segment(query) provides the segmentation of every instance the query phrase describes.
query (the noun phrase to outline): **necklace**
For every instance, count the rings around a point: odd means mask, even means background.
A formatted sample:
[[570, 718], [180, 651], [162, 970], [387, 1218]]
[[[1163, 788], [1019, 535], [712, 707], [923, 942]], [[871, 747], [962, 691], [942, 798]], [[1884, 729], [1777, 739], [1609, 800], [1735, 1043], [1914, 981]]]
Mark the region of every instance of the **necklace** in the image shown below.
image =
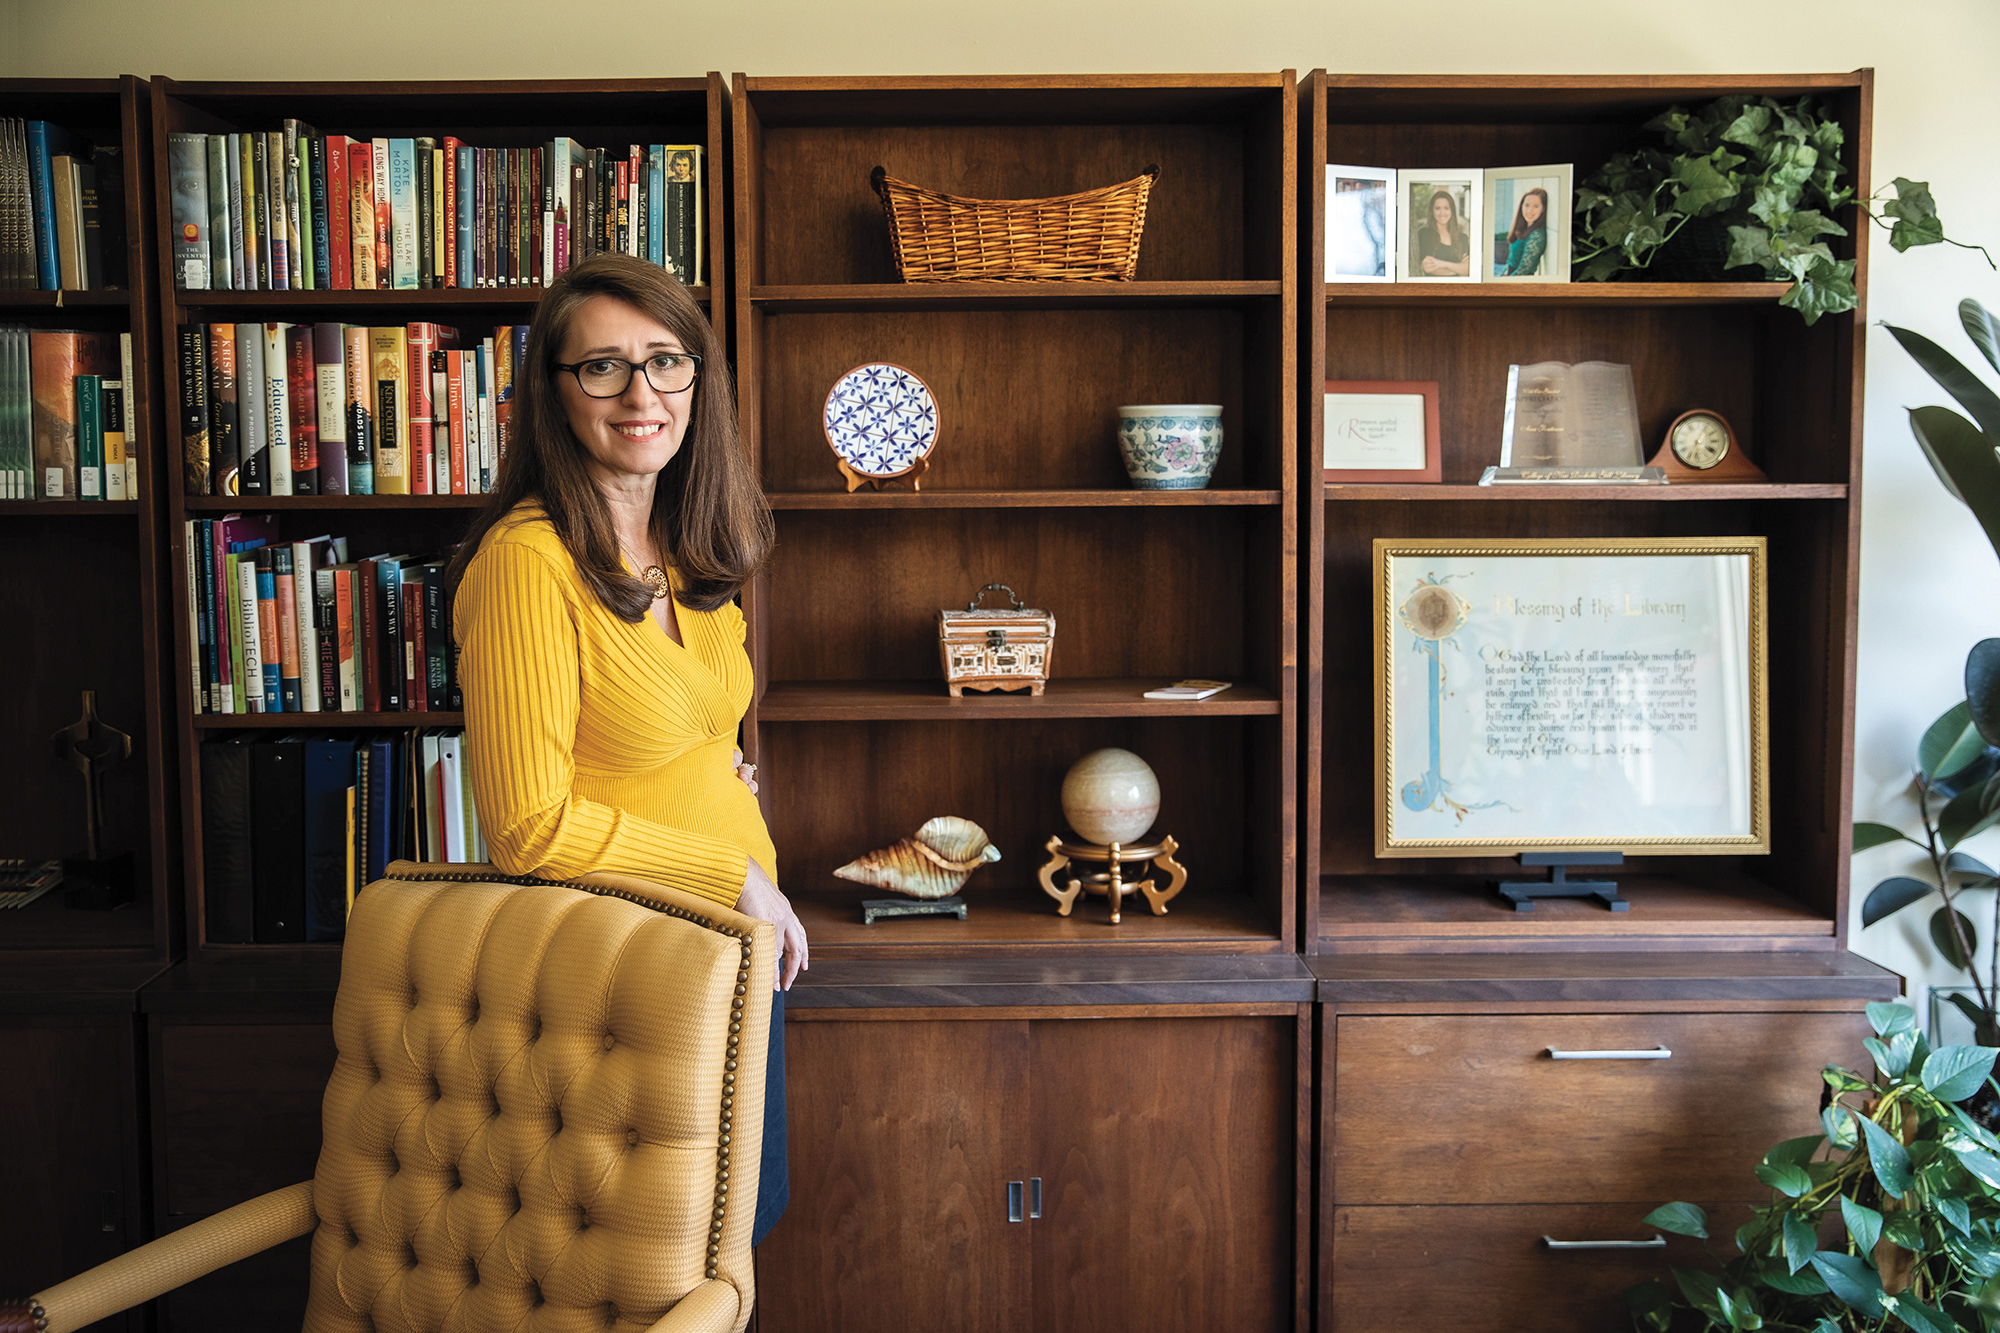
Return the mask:
[[640, 579], [650, 587], [654, 601], [670, 596], [671, 588], [670, 580], [666, 571], [660, 565], [649, 565], [640, 574]]

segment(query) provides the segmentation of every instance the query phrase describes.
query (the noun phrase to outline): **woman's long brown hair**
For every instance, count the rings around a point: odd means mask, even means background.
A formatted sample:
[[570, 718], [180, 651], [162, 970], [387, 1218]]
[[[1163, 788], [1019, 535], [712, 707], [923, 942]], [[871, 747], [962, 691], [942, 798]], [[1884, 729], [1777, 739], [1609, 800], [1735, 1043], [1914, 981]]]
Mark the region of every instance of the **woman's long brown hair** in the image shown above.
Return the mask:
[[[1507, 239], [1509, 243], [1523, 238], [1533, 230], [1545, 228], [1548, 222], [1548, 210], [1549, 204], [1547, 191], [1541, 187], [1534, 187], [1523, 193], [1517, 207], [1517, 214]], [[1542, 212], [1533, 226], [1529, 226], [1525, 221], [1525, 204], [1528, 198], [1540, 196]]]
[[650, 529], [653, 545], [680, 570], [684, 586], [675, 599], [693, 610], [712, 611], [730, 600], [762, 563], [774, 543], [774, 525], [737, 435], [732, 381], [723, 349], [705, 317], [682, 285], [665, 269], [632, 256], [607, 253], [582, 262], [560, 276], [539, 301], [521, 364], [516, 367], [509, 445], [495, 489], [473, 521], [449, 568], [448, 585], [454, 592], [486, 535], [523, 501], [537, 501], [587, 584], [607, 609], [628, 623], [639, 623], [654, 599], [648, 586], [624, 571], [608, 505], [587, 472], [584, 450], [570, 429], [553, 368], [581, 306], [598, 295], [621, 299], [669, 330], [685, 349], [703, 357], [689, 424], [678, 451], [657, 477]]

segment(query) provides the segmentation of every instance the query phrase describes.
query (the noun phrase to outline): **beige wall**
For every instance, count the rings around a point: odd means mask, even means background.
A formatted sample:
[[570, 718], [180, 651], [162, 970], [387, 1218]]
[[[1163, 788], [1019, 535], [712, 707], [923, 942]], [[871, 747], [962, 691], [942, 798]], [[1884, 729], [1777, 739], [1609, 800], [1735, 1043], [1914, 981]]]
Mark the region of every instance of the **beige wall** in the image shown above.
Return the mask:
[[[720, 70], [779, 75], [821, 74], [1329, 69], [1357, 72], [1792, 72], [1876, 67], [1875, 176], [1930, 180], [1951, 234], [2000, 249], [2000, 187], [1988, 102], [2000, 78], [2000, 0], [1835, 0], [1777, 9], [1743, 0], [1604, 0], [1520, 6], [1453, 0], [1362, 4], [1321, 0], [1252, 0], [1234, 5], [1168, 0], [1148, 6], [1049, 0], [958, 6], [900, 0], [629, 5], [484, 0], [472, 5], [375, 0], [224, 0], [176, 5], [157, 0], [0, 0], [0, 75], [97, 76], [128, 72], [200, 79], [636, 77]], [[1941, 397], [1879, 331], [1870, 338], [1856, 797], [1857, 815], [1912, 823], [1907, 771], [1921, 727], [1960, 697], [1959, 672], [1966, 647], [2000, 628], [2000, 566], [1966, 513], [1943, 496], [1910, 441], [1902, 409]], [[1976, 361], [1955, 325], [1954, 303], [1968, 294], [2000, 309], [2000, 281], [1977, 257], [1941, 248], [1899, 256], [1877, 243], [1870, 316], [1916, 326]], [[1857, 859], [1855, 944], [1863, 953], [1924, 981], [1923, 912], [1860, 932], [1858, 902], [1872, 884], [1907, 865], [1893, 848]], [[1974, 912], [1984, 934], [1991, 908]]]

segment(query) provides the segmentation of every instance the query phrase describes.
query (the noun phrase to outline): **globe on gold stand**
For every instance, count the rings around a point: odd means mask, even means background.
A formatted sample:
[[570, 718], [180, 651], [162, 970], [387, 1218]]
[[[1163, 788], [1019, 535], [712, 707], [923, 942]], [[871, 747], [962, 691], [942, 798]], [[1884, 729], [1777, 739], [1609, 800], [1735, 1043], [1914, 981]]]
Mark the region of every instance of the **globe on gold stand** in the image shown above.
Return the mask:
[[[1079, 839], [1052, 836], [1044, 846], [1051, 858], [1037, 872], [1043, 889], [1057, 904], [1058, 915], [1068, 917], [1078, 896], [1086, 891], [1107, 897], [1112, 925], [1121, 922], [1123, 898], [1134, 893], [1142, 894], [1155, 916], [1168, 914], [1166, 904], [1184, 888], [1188, 872], [1173, 858], [1180, 845], [1170, 835], [1153, 842], [1135, 842], [1149, 830], [1161, 806], [1157, 777], [1142, 758], [1124, 749], [1108, 748], [1087, 754], [1068, 770], [1062, 789], [1063, 812]], [[1073, 860], [1107, 864], [1106, 871], [1068, 876], [1064, 887], [1057, 888], [1056, 878]], [[1152, 877], [1126, 880], [1126, 873], [1142, 871], [1149, 863], [1168, 878], [1164, 888], [1156, 888]]]

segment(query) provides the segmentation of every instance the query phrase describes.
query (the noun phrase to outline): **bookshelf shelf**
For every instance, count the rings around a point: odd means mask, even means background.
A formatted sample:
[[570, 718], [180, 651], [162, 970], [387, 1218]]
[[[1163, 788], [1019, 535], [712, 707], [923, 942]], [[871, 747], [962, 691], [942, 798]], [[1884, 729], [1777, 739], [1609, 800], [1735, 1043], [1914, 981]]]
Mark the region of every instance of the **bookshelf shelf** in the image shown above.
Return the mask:
[[194, 729], [204, 731], [242, 728], [307, 729], [337, 728], [350, 729], [380, 728], [387, 729], [428, 726], [452, 727], [465, 725], [463, 712], [322, 712], [223, 714], [199, 713], [191, 716]]
[[479, 508], [489, 498], [485, 495], [386, 495], [277, 496], [183, 496], [184, 509], [189, 513], [211, 514], [229, 512], [458, 510]]
[[0, 316], [15, 311], [43, 311], [76, 307], [105, 308], [129, 307], [133, 301], [132, 291], [122, 289], [46, 291], [45, 290], [0, 290]]
[[[322, 313], [349, 312], [362, 314], [382, 310], [417, 311], [436, 309], [492, 309], [508, 311], [537, 305], [544, 290], [541, 286], [524, 287], [345, 290], [176, 291], [175, 300], [180, 307], [191, 311], [227, 309], [308, 309]], [[711, 286], [704, 284], [688, 289], [697, 302], [710, 302]]]
[[770, 313], [855, 311], [1127, 309], [1242, 305], [1279, 298], [1282, 285], [1275, 281], [1156, 281], [1104, 282], [1094, 281], [867, 283], [751, 287], [746, 294], [750, 304]]
[[1142, 693], [1172, 682], [1155, 678], [1052, 679], [1040, 699], [1023, 692], [982, 694], [969, 691], [954, 700], [940, 680], [778, 681], [768, 686], [757, 705], [760, 723], [826, 721], [1042, 720], [1129, 717], [1275, 716], [1281, 712], [1282, 697], [1259, 686], [1244, 682], [1202, 701], [1146, 700]]
[[0, 501], [0, 516], [15, 517], [83, 518], [137, 515], [142, 510], [139, 501], [33, 500], [29, 501]]
[[1702, 282], [1680, 283], [1623, 282], [1575, 282], [1564, 284], [1477, 284], [1353, 283], [1323, 284], [1326, 304], [1343, 308], [1643, 308], [1669, 306], [1776, 306], [1792, 284], [1773, 282]]
[[1275, 506], [1282, 503], [1282, 491], [1225, 488], [1194, 491], [1151, 491], [1102, 489], [994, 490], [929, 490], [914, 492], [897, 490], [842, 492], [769, 492], [765, 498], [773, 510], [907, 509], [1205, 507]]
[[1793, 501], [1840, 501], [1849, 497], [1846, 483], [1734, 483], [1649, 486], [1542, 484], [1483, 486], [1475, 484], [1326, 484], [1323, 497], [1328, 505], [1377, 501], [1485, 502], [1625, 503]]

